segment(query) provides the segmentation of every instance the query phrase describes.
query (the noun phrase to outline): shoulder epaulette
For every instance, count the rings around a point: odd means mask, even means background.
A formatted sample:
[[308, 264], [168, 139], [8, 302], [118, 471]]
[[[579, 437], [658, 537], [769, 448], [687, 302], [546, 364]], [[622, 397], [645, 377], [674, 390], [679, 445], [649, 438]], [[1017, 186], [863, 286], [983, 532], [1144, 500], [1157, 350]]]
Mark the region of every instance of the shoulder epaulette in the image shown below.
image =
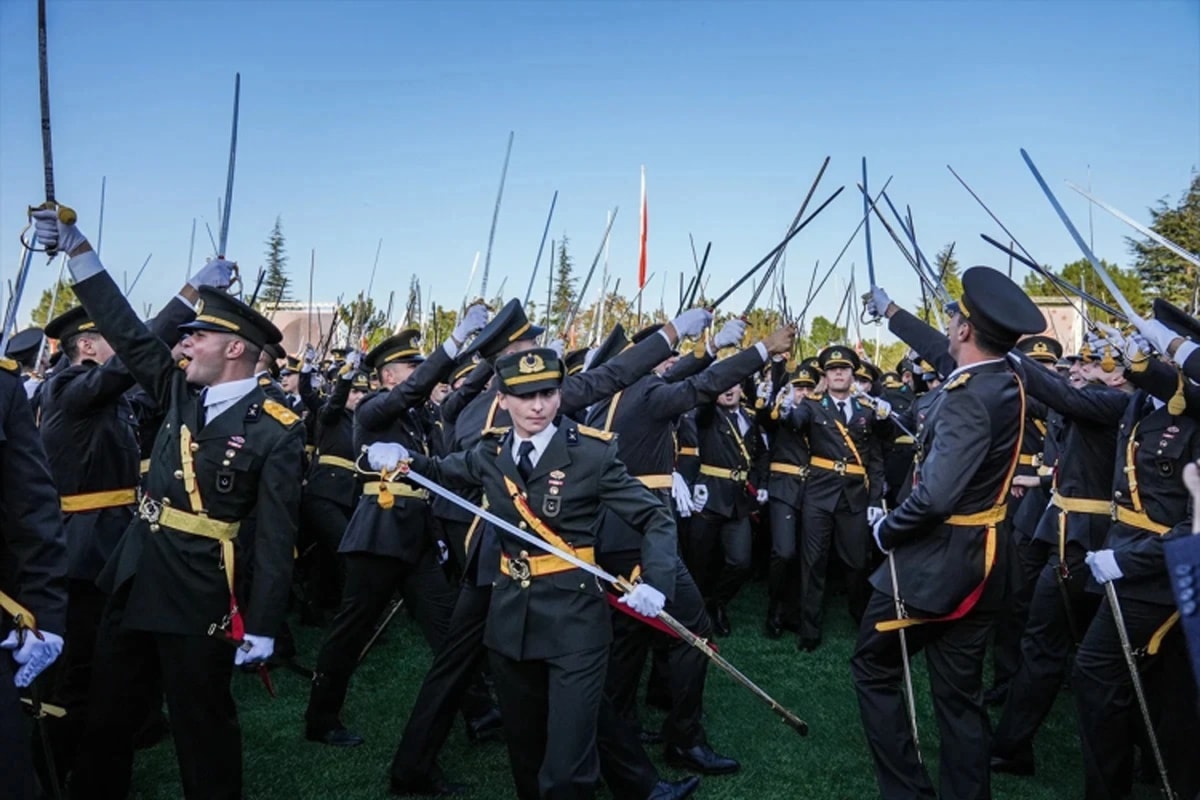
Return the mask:
[[824, 395], [823, 393], [810, 393], [806, 399], [814, 401], [819, 402], [823, 399]]
[[489, 436], [502, 437], [507, 434], [511, 427], [512, 426], [492, 426], [483, 430], [481, 434], [483, 436]]
[[272, 400], [266, 400], [263, 404], [263, 411], [286, 427], [289, 427], [300, 421], [301, 417], [279, 402]]
[[962, 372], [944, 386], [945, 391], [949, 391], [966, 384], [971, 376], [971, 372]]
[[581, 435], [605, 441], [612, 441], [615, 435], [613, 432], [608, 432], [595, 428], [583, 425], [578, 425], [577, 429]]
[[16, 374], [19, 372], [19, 363], [12, 359], [5, 357], [0, 357], [0, 370], [10, 372]]
[[272, 379], [265, 376], [263, 376], [258, 379], [258, 386], [268, 386], [272, 384]]

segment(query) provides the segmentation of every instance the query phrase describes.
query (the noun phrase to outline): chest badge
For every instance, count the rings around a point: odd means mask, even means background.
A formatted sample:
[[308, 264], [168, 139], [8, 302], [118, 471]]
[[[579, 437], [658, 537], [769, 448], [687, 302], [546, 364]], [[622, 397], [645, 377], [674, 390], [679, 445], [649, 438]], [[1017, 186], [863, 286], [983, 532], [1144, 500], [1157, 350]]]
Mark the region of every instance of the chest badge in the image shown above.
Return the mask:
[[553, 495], [548, 495], [543, 498], [542, 513], [543, 517], [557, 517], [561, 508], [561, 498]]
[[216, 488], [219, 493], [226, 494], [232, 492], [234, 485], [234, 478], [235, 474], [233, 470], [229, 469], [217, 470], [216, 477]]

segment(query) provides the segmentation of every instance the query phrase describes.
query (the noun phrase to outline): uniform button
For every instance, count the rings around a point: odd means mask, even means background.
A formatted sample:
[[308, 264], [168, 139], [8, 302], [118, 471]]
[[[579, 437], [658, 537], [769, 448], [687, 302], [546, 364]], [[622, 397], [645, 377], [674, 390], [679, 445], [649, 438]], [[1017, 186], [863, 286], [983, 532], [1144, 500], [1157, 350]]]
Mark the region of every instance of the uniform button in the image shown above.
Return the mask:
[[191, 452], [196, 452], [200, 449], [200, 445], [198, 443], [194, 442], [190, 444], [190, 448]]
[[184, 475], [183, 470], [177, 470], [173, 473], [175, 479], [183, 479]]
[[225, 451], [225, 458], [230, 459], [234, 458], [235, 452], [235, 451], [231, 449]]
[[172, 504], [170, 498], [163, 498], [161, 502], [162, 506], [171, 506]]
[[1187, 589], [1193, 586], [1193, 576], [1186, 574], [1177, 579], [1176, 585], [1181, 589]]
[[1182, 602], [1192, 601], [1195, 596], [1195, 590], [1191, 588], [1186, 588], [1179, 592], [1179, 600]]
[[1176, 566], [1174, 570], [1176, 575], [1182, 576], [1186, 576], [1190, 574], [1192, 570], [1191, 565], [1185, 563], [1181, 563]]
[[518, 525], [519, 529], [524, 530], [527, 528], [527, 527], [526, 523], [522, 521]]
[[1190, 601], [1182, 604], [1181, 610], [1184, 616], [1191, 616], [1196, 612], [1197, 606], [1196, 602]]
[[1114, 497], [1117, 498], [1121, 498], [1123, 494], [1119, 491], [1114, 491]]

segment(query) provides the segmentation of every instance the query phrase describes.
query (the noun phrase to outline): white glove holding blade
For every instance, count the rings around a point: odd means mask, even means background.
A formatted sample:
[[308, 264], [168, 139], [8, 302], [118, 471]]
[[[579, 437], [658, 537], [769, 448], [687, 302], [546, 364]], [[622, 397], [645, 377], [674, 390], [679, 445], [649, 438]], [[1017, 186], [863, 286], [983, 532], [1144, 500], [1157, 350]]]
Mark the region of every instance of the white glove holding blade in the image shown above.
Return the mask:
[[1176, 332], [1157, 319], [1148, 319], [1134, 318], [1131, 322], [1152, 346], [1158, 352], [1165, 355], [1171, 342], [1177, 338], [1181, 338], [1180, 334]]
[[892, 302], [885, 290], [877, 286], [871, 288], [865, 307], [866, 312], [872, 317], [877, 319], [885, 316], [886, 310]]
[[239, 646], [235, 653], [234, 660], [235, 666], [265, 661], [270, 658], [274, 650], [274, 638], [254, 635], [248, 633], [244, 635], [243, 640], [251, 645], [248, 651]]
[[74, 224], [66, 224], [59, 221], [57, 209], [43, 209], [33, 211], [31, 215], [33, 220], [38, 243], [52, 253], [57, 252], [69, 253], [77, 247], [87, 241], [85, 237]]
[[755, 497], [756, 501], [759, 505], [763, 505], [767, 503], [769, 498], [768, 489], [757, 489]]
[[781, 391], [782, 398], [779, 405], [780, 414], [786, 414], [792, 409], [794, 405], [795, 389], [789, 384], [784, 387]]
[[1110, 549], [1105, 549], [1100, 551], [1088, 552], [1085, 558], [1085, 563], [1090, 567], [1093, 577], [1098, 583], [1103, 584], [1123, 578], [1123, 573], [1116, 561], [1114, 551]]
[[663, 593], [646, 583], [639, 583], [629, 592], [620, 598], [619, 602], [627, 606], [642, 616], [654, 618], [662, 612], [665, 606], [666, 599]]
[[881, 527], [886, 518], [886, 515], [872, 524], [872, 533], [874, 541], [878, 549], [885, 554], [891, 552], [882, 543], [880, 537], [881, 531]]
[[194, 288], [209, 287], [220, 289], [226, 289], [231, 285], [236, 266], [235, 262], [219, 257], [211, 259], [188, 280], [188, 284]]
[[716, 351], [726, 347], [731, 347], [740, 345], [745, 335], [747, 328], [747, 322], [739, 318], [734, 318], [725, 322], [712, 341], [712, 346]]
[[364, 355], [359, 350], [351, 350], [346, 357], [346, 363], [350, 365], [353, 369], [357, 369], [361, 364]]
[[691, 516], [693, 510], [692, 493], [682, 475], [677, 472], [672, 472], [671, 476], [672, 480], [672, 484], [671, 493], [680, 517], [686, 518]]
[[709, 496], [708, 487], [703, 484], [696, 484], [693, 488], [692, 492], [693, 504], [693, 513], [699, 513], [705, 506]]
[[872, 398], [872, 402], [875, 407], [875, 412], [879, 419], [885, 419], [892, 414], [892, 406], [890, 402], [882, 398]]
[[400, 443], [386, 442], [377, 442], [368, 446], [367, 451], [368, 462], [372, 470], [390, 472], [395, 470], [399, 464], [409, 459], [409, 453]]
[[671, 322], [679, 339], [696, 338], [711, 324], [713, 314], [706, 308], [693, 308], [683, 312]]
[[469, 337], [482, 329], [487, 324], [488, 308], [484, 303], [475, 303], [467, 309], [462, 318], [455, 327], [452, 333], [451, 338], [460, 345]]
[[14, 661], [20, 666], [14, 677], [14, 682], [17, 687], [28, 687], [41, 672], [58, 658], [63, 649], [64, 641], [60, 635], [44, 630], [39, 632], [42, 638], [27, 630], [19, 648], [17, 631], [12, 630], [0, 645], [0, 649], [11, 650]]

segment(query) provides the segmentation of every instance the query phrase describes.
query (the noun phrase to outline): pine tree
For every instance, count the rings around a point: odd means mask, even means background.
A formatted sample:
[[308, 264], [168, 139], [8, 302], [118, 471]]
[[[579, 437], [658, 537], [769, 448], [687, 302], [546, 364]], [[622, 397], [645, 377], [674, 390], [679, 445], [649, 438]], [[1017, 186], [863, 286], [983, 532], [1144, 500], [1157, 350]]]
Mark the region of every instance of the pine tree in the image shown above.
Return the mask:
[[[43, 328], [48, 321], [63, 313], [79, 303], [69, 280], [64, 278], [59, 281], [57, 296], [54, 296], [54, 286], [43, 291], [38, 303], [31, 313], [32, 324]], [[53, 299], [54, 308], [50, 307]]]
[[[1127, 238], [1127, 242], [1134, 257], [1134, 267], [1149, 295], [1167, 299], [1186, 308], [1194, 308], [1197, 304], [1199, 282], [1196, 267], [1150, 239]], [[1200, 173], [1193, 171], [1190, 187], [1174, 208], [1161, 199], [1155, 208], [1150, 209], [1151, 229], [1192, 253], [1200, 252]]]
[[267, 245], [265, 275], [262, 289], [257, 299], [258, 304], [263, 308], [272, 309], [291, 299], [289, 288], [289, 279], [284, 269], [288, 260], [286, 253], [284, 236], [282, 232], [281, 218], [277, 217], [266, 244]]
[[560, 329], [566, 321], [566, 317], [575, 301], [575, 286], [576, 280], [573, 276], [573, 263], [567, 248], [569, 243], [568, 237], [564, 236], [559, 247], [552, 307], [551, 308], [551, 324], [554, 329]]

